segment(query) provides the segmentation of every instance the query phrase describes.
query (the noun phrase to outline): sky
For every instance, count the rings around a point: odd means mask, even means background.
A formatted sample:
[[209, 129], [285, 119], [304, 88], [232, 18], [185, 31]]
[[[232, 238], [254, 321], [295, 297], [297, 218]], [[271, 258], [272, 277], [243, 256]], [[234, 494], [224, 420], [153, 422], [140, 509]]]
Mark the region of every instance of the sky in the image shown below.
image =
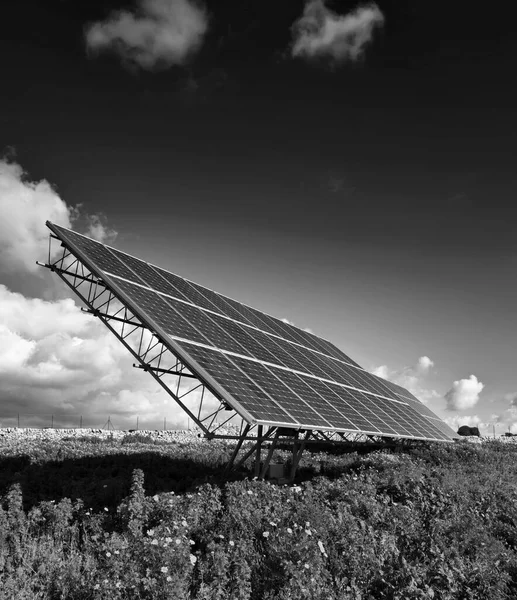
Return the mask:
[[366, 4], [345, 1], [193, 0], [23, 0], [4, 6], [0, 29], [2, 89], [0, 104], [0, 426], [12, 425], [20, 412], [25, 423], [46, 423], [52, 413], [65, 425], [83, 415], [88, 424], [103, 425], [109, 412], [116, 426], [126, 427], [138, 419], [153, 428], [165, 418], [181, 427], [186, 421], [100, 325], [84, 314], [62, 285], [34, 263], [45, 258], [48, 219], [80, 231], [327, 338], [366, 368], [407, 387], [450, 425], [479, 425], [485, 434], [517, 431], [517, 381], [515, 375], [517, 316], [517, 266], [515, 145], [517, 85], [514, 75], [517, 41], [503, 4], [398, 0]]

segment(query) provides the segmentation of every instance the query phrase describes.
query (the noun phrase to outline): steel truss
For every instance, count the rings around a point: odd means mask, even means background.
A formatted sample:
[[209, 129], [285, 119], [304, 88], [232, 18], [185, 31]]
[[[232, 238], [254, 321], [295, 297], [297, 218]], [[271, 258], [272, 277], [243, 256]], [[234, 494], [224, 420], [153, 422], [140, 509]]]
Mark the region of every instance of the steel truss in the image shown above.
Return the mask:
[[290, 448], [292, 456], [289, 472], [284, 474], [281, 481], [292, 481], [306, 445], [317, 444], [348, 447], [390, 445], [391, 439], [356, 433], [325, 432], [313, 430], [302, 430], [246, 423], [224, 398], [200, 379], [162, 339], [125, 305], [100, 277], [93, 273], [59, 238], [50, 234], [47, 263], [36, 263], [57, 274], [74, 293], [82, 300], [86, 307], [81, 309], [99, 319], [118, 339], [137, 361], [133, 366], [148, 372], [198, 427], [202, 435], [208, 439], [236, 440], [236, 444], [225, 471], [227, 475], [243, 466], [245, 462], [253, 456], [254, 460], [253, 475], [261, 480], [267, 475], [276, 448]]

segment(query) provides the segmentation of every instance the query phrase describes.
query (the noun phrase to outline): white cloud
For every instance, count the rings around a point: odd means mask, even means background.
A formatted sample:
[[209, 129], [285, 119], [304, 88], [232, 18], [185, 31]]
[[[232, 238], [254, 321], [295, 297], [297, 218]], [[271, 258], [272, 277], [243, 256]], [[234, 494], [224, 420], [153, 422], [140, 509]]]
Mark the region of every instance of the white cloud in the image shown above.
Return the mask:
[[448, 410], [465, 410], [474, 407], [479, 399], [479, 395], [484, 388], [484, 384], [478, 380], [475, 375], [471, 375], [468, 379], [455, 380], [451, 388], [445, 395]]
[[427, 356], [421, 356], [418, 360], [415, 366], [406, 366], [397, 370], [390, 370], [387, 365], [382, 365], [373, 369], [371, 373], [404, 387], [420, 400], [425, 403], [440, 397], [440, 395], [437, 391], [422, 384], [421, 378], [426, 376], [435, 363]]
[[119, 55], [126, 62], [137, 65], [144, 69], [152, 69], [184, 64], [193, 52], [200, 47], [208, 26], [208, 18], [205, 10], [191, 0], [140, 0], [137, 12], [133, 13], [123, 10], [112, 13], [105, 21], [92, 24], [86, 30], [86, 42], [89, 49], [94, 51], [111, 50]]
[[434, 367], [434, 363], [430, 358], [426, 356], [423, 356], [418, 359], [417, 368], [418, 371], [423, 374], [428, 373], [431, 368]]
[[[186, 415], [149, 375], [132, 367], [133, 359], [112, 333], [99, 321], [87, 314], [70, 298], [49, 301], [38, 297], [29, 298], [0, 284], [0, 425], [16, 425], [16, 414], [21, 412], [21, 425], [29, 424], [27, 413], [36, 414], [29, 423], [49, 425], [48, 418], [37, 415], [55, 414], [57, 421], [63, 413], [77, 415], [72, 418], [62, 418], [59, 425], [78, 424], [79, 415], [83, 415], [86, 423], [101, 427], [111, 413], [117, 427], [134, 427], [136, 414], [140, 416], [140, 424], [156, 428], [165, 416], [169, 425], [187, 425]], [[23, 280], [32, 276], [35, 294], [45, 297], [48, 293], [47, 280], [33, 276], [37, 271], [36, 259], [46, 259], [49, 232], [44, 223], [48, 219], [68, 227], [79, 225], [88, 233], [106, 241], [116, 234], [107, 226], [105, 216], [86, 214], [81, 207], [69, 207], [46, 181], [30, 182], [21, 167], [6, 160], [0, 161], [0, 270], [16, 273]], [[18, 279], [10, 275], [10, 279], [15, 286]]]
[[88, 215], [87, 218], [88, 223], [85, 233], [88, 236], [102, 243], [107, 244], [113, 243], [118, 233], [107, 225], [105, 217], [98, 214]]
[[483, 423], [481, 418], [477, 415], [465, 416], [454, 415], [456, 416], [446, 418], [445, 421], [455, 432], [462, 426], [466, 425], [470, 427], [487, 428], [488, 424]]
[[384, 17], [376, 4], [360, 6], [354, 11], [345, 15], [339, 15], [327, 8], [324, 0], [308, 0], [305, 5], [303, 14], [294, 24], [292, 28], [294, 38], [291, 49], [292, 56], [299, 56], [308, 58], [321, 57], [327, 58], [334, 62], [356, 61], [360, 58], [366, 46], [372, 39], [375, 28], [381, 26], [384, 22]]
[[49, 232], [44, 221], [49, 220], [66, 227], [71, 227], [71, 210], [55, 191], [47, 181], [29, 182], [19, 164], [0, 159], [0, 270], [13, 272], [19, 269], [33, 273], [39, 269], [35, 261], [44, 258], [48, 251], [48, 242]]
[[517, 392], [515, 392], [511, 393], [505, 394], [504, 399], [505, 401], [510, 403], [510, 405], [515, 406], [517, 406]]
[[42, 270], [36, 264], [36, 260], [46, 260], [48, 248], [49, 231], [45, 224], [48, 220], [65, 227], [83, 231], [87, 235], [106, 243], [114, 240], [118, 233], [107, 225], [105, 216], [100, 214], [88, 214], [81, 205], [69, 206], [46, 180], [36, 182], [30, 181], [27, 175], [19, 164], [0, 158], [0, 271], [10, 273], [21, 272], [36, 274]]
[[[85, 313], [70, 299], [51, 301], [27, 298], [0, 285], [0, 396], [2, 403], [0, 410], [0, 423], [4, 425], [13, 424], [19, 412], [28, 424], [26, 414], [36, 414], [31, 423], [49, 424], [40, 415], [55, 414], [56, 422], [62, 425], [72, 422], [76, 425], [80, 415], [92, 426], [102, 426], [110, 414], [116, 427], [135, 427], [136, 416], [140, 416], [140, 426], [159, 427], [165, 416], [169, 426], [177, 425], [186, 426], [187, 416], [148, 374], [133, 368], [133, 359], [112, 333], [98, 320]], [[62, 413], [76, 416], [59, 421]]]

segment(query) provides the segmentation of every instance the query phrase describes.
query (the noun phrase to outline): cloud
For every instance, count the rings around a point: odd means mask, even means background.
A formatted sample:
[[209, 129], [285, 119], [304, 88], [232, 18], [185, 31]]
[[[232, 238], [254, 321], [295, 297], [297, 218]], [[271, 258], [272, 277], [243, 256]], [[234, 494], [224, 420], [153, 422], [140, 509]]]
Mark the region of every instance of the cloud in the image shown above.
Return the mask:
[[511, 406], [517, 406], [517, 392], [512, 392], [514, 393], [509, 393], [504, 395], [504, 400], [509, 403], [510, 403]]
[[66, 227], [71, 227], [71, 210], [47, 181], [29, 182], [20, 165], [6, 160], [0, 160], [0, 238], [0, 269], [6, 272], [13, 272], [19, 269], [33, 273], [40, 269], [34, 261], [44, 258], [48, 251], [48, 238], [49, 232], [44, 222], [48, 219]]
[[445, 421], [455, 432], [462, 426], [466, 425], [470, 427], [477, 427], [481, 429], [487, 428], [489, 424], [483, 423], [481, 418], [476, 415], [467, 416], [463, 416], [455, 415], [456, 416], [446, 418]]
[[418, 372], [423, 374], [428, 373], [431, 368], [434, 367], [434, 363], [430, 358], [426, 356], [423, 356], [418, 359], [417, 368]]
[[117, 428], [135, 428], [136, 416], [140, 417], [140, 427], [158, 428], [166, 416], [169, 426], [187, 426], [187, 416], [148, 374], [133, 368], [134, 359], [116, 338], [100, 321], [81, 311], [72, 299], [48, 301], [37, 298], [27, 298], [0, 285], [0, 397], [2, 401], [0, 420], [2, 426], [14, 425], [20, 412], [21, 425], [47, 425], [51, 414], [55, 414], [55, 423], [61, 426], [72, 425], [78, 426], [80, 415], [87, 426], [102, 427], [109, 415]]
[[[35, 259], [44, 259], [47, 253], [49, 232], [44, 223], [49, 219], [62, 225], [79, 229], [103, 242], [113, 239], [117, 233], [108, 225], [105, 215], [89, 215], [79, 206], [68, 206], [47, 181], [31, 182], [19, 164], [3, 159], [0, 165], [0, 271], [16, 274], [7, 276], [15, 288], [30, 278], [35, 282], [33, 297], [27, 297], [0, 282], [0, 426], [15, 426], [20, 412], [20, 425], [49, 425], [50, 414], [55, 415], [55, 423], [61, 426], [77, 426], [81, 414], [88, 426], [102, 427], [110, 414], [115, 427], [135, 428], [136, 415], [140, 417], [140, 427], [158, 428], [166, 416], [168, 426], [187, 426], [187, 416], [148, 374], [133, 368], [133, 358], [112, 333], [99, 321], [81, 310], [72, 298], [48, 300], [48, 279], [32, 276], [39, 271]], [[183, 392], [194, 384], [188, 382], [181, 388]], [[210, 399], [205, 409], [214, 410]]]
[[478, 380], [475, 375], [471, 375], [468, 379], [455, 380], [451, 388], [445, 395], [448, 410], [465, 410], [474, 407], [479, 399], [479, 395], [484, 388], [484, 384]]
[[375, 28], [382, 26], [385, 18], [376, 4], [360, 6], [354, 11], [345, 15], [339, 15], [326, 7], [324, 0], [308, 0], [305, 5], [303, 14], [292, 26], [293, 38], [291, 53], [293, 57], [316, 58], [326, 58], [335, 63], [350, 61], [357, 61], [362, 55], [366, 46], [371, 42]]
[[143, 69], [150, 70], [184, 64], [201, 45], [208, 26], [208, 18], [205, 10], [191, 0], [140, 0], [138, 10], [134, 13], [122, 10], [113, 13], [104, 21], [91, 24], [85, 32], [87, 48], [96, 52], [110, 50], [117, 54], [128, 64], [137, 65]]
[[422, 384], [421, 378], [427, 375], [432, 367], [434, 366], [434, 362], [427, 356], [421, 356], [414, 366], [406, 366], [396, 370], [390, 370], [387, 365], [382, 365], [373, 369], [372, 373], [380, 377], [400, 385], [408, 390], [420, 400], [425, 403], [440, 397], [440, 395], [437, 391]]
[[5, 159], [0, 159], [0, 233], [0, 272], [40, 274], [41, 270], [36, 264], [36, 260], [44, 260], [48, 252], [49, 231], [45, 224], [48, 219], [57, 224], [80, 231], [102, 242], [112, 242], [118, 233], [107, 225], [107, 218], [101, 214], [87, 214], [82, 205], [70, 206], [61, 198], [51, 184], [45, 180], [35, 182], [30, 180], [20, 165]]

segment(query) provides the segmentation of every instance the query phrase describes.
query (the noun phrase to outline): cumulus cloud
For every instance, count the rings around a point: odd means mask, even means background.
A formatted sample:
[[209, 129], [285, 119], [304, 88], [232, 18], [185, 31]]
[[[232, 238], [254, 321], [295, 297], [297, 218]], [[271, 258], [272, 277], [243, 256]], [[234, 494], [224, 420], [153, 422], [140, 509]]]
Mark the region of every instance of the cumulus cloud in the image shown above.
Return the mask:
[[434, 363], [428, 356], [423, 356], [419, 358], [414, 366], [406, 366], [396, 370], [389, 369], [387, 365], [382, 365], [377, 367], [372, 370], [373, 374], [397, 384], [407, 389], [420, 400], [425, 403], [440, 397], [440, 395], [435, 389], [430, 389], [422, 383], [421, 379], [428, 374], [434, 365]]
[[478, 380], [475, 375], [471, 375], [468, 379], [455, 380], [451, 388], [445, 395], [448, 410], [464, 410], [469, 409], [476, 405], [479, 399], [479, 395], [484, 388], [484, 384]]
[[173, 65], [182, 65], [201, 45], [208, 26], [208, 18], [205, 10], [200, 6], [191, 0], [140, 0], [137, 12], [130, 12], [122, 10], [113, 13], [104, 21], [91, 24], [85, 32], [87, 48], [96, 52], [109, 50], [115, 52], [127, 63], [137, 65], [143, 69], [167, 68]]
[[0, 268], [4, 271], [15, 271], [19, 269], [33, 273], [38, 269], [35, 260], [45, 257], [48, 247], [48, 230], [44, 224], [47, 219], [66, 227], [71, 227], [71, 210], [47, 181], [29, 182], [20, 165], [4, 160], [0, 160], [0, 222]]
[[423, 373], [428, 373], [431, 368], [434, 367], [434, 363], [430, 358], [426, 356], [423, 356], [418, 359], [417, 368], [418, 372]]
[[[0, 283], [0, 426], [16, 425], [19, 412], [22, 425], [49, 425], [48, 419], [52, 413], [58, 425], [78, 425], [80, 414], [89, 426], [102, 426], [110, 414], [116, 427], [134, 427], [136, 416], [140, 416], [140, 426], [159, 427], [165, 416], [169, 426], [187, 426], [187, 417], [149, 375], [132, 367], [133, 359], [112, 333], [98, 320], [83, 312], [72, 298], [47, 301], [47, 280], [33, 277], [36, 283], [34, 297], [28, 297]], [[45, 225], [46, 219], [77, 229], [104, 241], [112, 239], [116, 233], [108, 225], [104, 215], [87, 215], [82, 207], [72, 207], [66, 204], [47, 181], [31, 182], [20, 165], [0, 159], [0, 271], [17, 273], [23, 281], [37, 272], [36, 259], [44, 259], [47, 253], [49, 232]], [[9, 275], [13, 288], [17, 285], [18, 278]]]
[[464, 416], [454, 415], [456, 416], [446, 418], [445, 421], [455, 432], [462, 426], [466, 425], [470, 427], [477, 427], [481, 429], [487, 428], [489, 424], [484, 423], [478, 415]]
[[[17, 413], [21, 413], [21, 425], [48, 425], [48, 415], [55, 414], [55, 423], [62, 425], [77, 425], [82, 414], [84, 425], [102, 427], [110, 414], [116, 428], [133, 428], [139, 415], [140, 427], [158, 428], [165, 417], [169, 426], [187, 427], [187, 416], [148, 374], [133, 368], [133, 359], [112, 333], [108, 331], [100, 321], [81, 311], [72, 299], [48, 301], [37, 298], [27, 298], [0, 285], [0, 395], [2, 402], [0, 422], [3, 426], [14, 425], [17, 420]], [[185, 385], [180, 392], [187, 391]]]
[[384, 24], [384, 16], [376, 4], [360, 6], [354, 11], [345, 15], [339, 15], [327, 8], [324, 0], [308, 0], [305, 5], [303, 14], [292, 26], [293, 38], [291, 53], [293, 57], [313, 58], [318, 57], [326, 58], [335, 63], [350, 61], [357, 61], [362, 55], [366, 46], [371, 42], [374, 30]]

